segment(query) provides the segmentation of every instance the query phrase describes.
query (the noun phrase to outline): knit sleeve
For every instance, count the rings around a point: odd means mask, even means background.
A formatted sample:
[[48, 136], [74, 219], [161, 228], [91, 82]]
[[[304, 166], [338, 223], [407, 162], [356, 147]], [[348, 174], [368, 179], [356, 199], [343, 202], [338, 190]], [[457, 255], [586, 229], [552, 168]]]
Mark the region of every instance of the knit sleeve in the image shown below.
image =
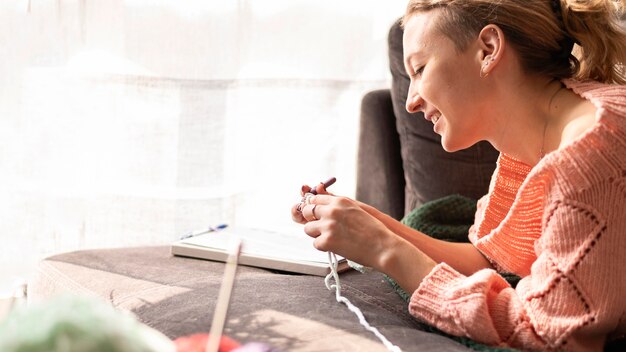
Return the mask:
[[439, 263], [423, 281], [417, 290], [413, 293], [409, 305], [410, 313], [441, 330], [456, 336], [466, 336], [481, 343], [496, 346], [509, 346], [523, 345], [527, 349], [541, 349], [544, 345], [543, 341], [534, 333], [532, 325], [520, 299], [516, 291], [496, 272], [490, 269], [484, 269], [468, 277], [457, 272], [445, 263]]
[[[443, 262], [436, 266], [412, 295], [409, 305], [411, 314], [444, 331], [457, 336], [466, 336], [476, 341], [491, 345], [522, 347], [526, 350], [561, 349], [580, 350], [582, 345], [601, 344], [606, 333], [598, 332], [597, 319], [600, 305], [620, 305], [606, 293], [607, 285], [611, 282], [610, 271], [604, 269], [613, 244], [598, 243], [600, 236], [607, 228], [598, 215], [578, 205], [576, 209], [570, 204], [561, 203], [552, 209], [552, 217], [547, 221], [542, 237], [536, 242], [537, 260], [533, 263], [530, 275], [521, 280], [514, 290], [495, 270], [485, 269], [468, 276], [462, 275]], [[583, 328], [594, 330], [594, 334], [584, 336]], [[618, 295], [624, 291], [616, 287], [610, 287]], [[593, 301], [588, 297], [596, 297]]]

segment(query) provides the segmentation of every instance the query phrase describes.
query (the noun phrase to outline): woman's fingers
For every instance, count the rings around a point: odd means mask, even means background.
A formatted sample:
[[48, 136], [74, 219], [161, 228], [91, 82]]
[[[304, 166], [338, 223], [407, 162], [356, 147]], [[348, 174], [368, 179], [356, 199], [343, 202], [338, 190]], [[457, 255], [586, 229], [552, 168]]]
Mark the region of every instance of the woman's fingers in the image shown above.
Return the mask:
[[316, 204], [307, 204], [302, 207], [302, 216], [308, 221], [315, 221], [320, 220], [321, 217], [320, 212], [320, 207]]
[[[304, 224], [311, 221], [316, 221], [321, 218], [319, 205], [329, 205], [336, 197], [326, 194], [322, 194], [314, 195], [307, 192], [302, 198], [301, 202], [292, 206], [291, 211], [292, 220], [297, 223]], [[304, 192], [307, 186], [305, 185], [301, 187]]]
[[302, 213], [300, 209], [300, 204], [296, 204], [292, 206], [291, 211], [292, 220], [297, 223], [303, 224], [307, 222]]
[[314, 186], [314, 188], [316, 192], [316, 194], [328, 194], [323, 183], [319, 183], [318, 185]]
[[304, 228], [304, 232], [309, 236], [315, 238], [321, 235], [321, 228], [319, 224], [314, 222], [309, 222], [305, 224]]
[[314, 248], [320, 251], [331, 251], [332, 249], [329, 242], [329, 234], [327, 230], [326, 226], [323, 222], [319, 221], [313, 221], [305, 224], [304, 228], [304, 232], [310, 237], [314, 238], [313, 244]]
[[329, 204], [333, 197], [326, 195], [317, 195], [307, 194], [302, 200], [301, 202], [292, 206], [291, 211], [292, 220], [297, 223], [303, 224], [309, 221], [315, 221], [320, 219], [319, 210], [315, 205], [324, 204]]
[[302, 185], [300, 194], [303, 196], [308, 193], [312, 193], [314, 189], [316, 194], [327, 194], [332, 195], [332, 193], [327, 192], [324, 183], [320, 183], [316, 185], [315, 186], [311, 187], [307, 185]]
[[305, 201], [307, 204], [330, 205], [334, 200], [339, 199], [338, 197], [327, 194], [319, 194], [317, 195], [309, 195], [305, 197]]
[[328, 234], [323, 235], [322, 230], [324, 226], [316, 222], [310, 222], [304, 225], [304, 232], [309, 236], [313, 238], [313, 244], [314, 248], [320, 251], [330, 251], [331, 249], [328, 242]]
[[310, 192], [312, 188], [310, 186], [306, 185], [302, 185], [301, 190], [301, 196], [303, 196], [307, 193], [311, 193]]
[[332, 196], [326, 195], [307, 195], [299, 205], [300, 211], [303, 217], [307, 221], [315, 221], [319, 220], [325, 216], [324, 211], [327, 207], [333, 203], [336, 198]]

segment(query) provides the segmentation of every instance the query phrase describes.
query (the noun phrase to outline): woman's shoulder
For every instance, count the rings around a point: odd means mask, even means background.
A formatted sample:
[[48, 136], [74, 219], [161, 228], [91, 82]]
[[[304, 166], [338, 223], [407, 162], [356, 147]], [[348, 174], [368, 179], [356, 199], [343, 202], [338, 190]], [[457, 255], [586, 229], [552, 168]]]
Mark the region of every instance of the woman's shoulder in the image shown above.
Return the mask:
[[561, 142], [557, 151], [571, 151], [580, 152], [576, 149], [589, 147], [584, 142], [578, 143], [580, 139], [587, 141], [593, 140], [594, 145], [601, 148], [614, 148], [620, 144], [624, 144], [626, 133], [626, 86], [622, 85], [601, 83], [596, 81], [578, 81], [571, 79], [563, 80], [563, 84], [573, 93], [568, 104], [571, 113], [562, 131]]
[[[545, 160], [541, 160], [543, 165], [532, 176], [537, 176], [546, 185], [551, 185], [551, 189], [564, 196], [573, 195], [579, 195], [586, 190], [596, 190], [603, 189], [609, 192], [617, 191], [626, 185], [624, 174], [626, 167], [626, 119], [620, 119], [624, 120], [621, 126], [611, 125], [604, 122], [598, 122], [590, 129], [583, 123], [579, 126], [572, 126], [570, 133], [574, 136], [572, 141], [567, 145], [546, 156]], [[582, 130], [582, 134], [579, 133], [576, 129]]]
[[597, 96], [601, 96], [611, 92], [619, 93], [620, 91], [624, 94], [626, 94], [626, 85], [615, 84], [611, 83], [603, 83], [598, 81], [592, 80], [563, 79], [562, 81], [565, 86], [579, 94], [583, 94]]
[[601, 123], [600, 119], [602, 114], [598, 112], [600, 108], [590, 101], [581, 97], [573, 92], [569, 92], [569, 94], [562, 99], [566, 99], [563, 103], [567, 108], [565, 115], [562, 122], [563, 126], [561, 132], [559, 147], [560, 148], [572, 143], [586, 132], [592, 130], [596, 124]]
[[565, 86], [583, 98], [590, 101], [599, 108], [610, 110], [622, 116], [626, 116], [626, 85], [613, 84], [603, 83], [591, 80], [584, 81], [580, 81], [572, 79], [566, 79], [562, 81]]

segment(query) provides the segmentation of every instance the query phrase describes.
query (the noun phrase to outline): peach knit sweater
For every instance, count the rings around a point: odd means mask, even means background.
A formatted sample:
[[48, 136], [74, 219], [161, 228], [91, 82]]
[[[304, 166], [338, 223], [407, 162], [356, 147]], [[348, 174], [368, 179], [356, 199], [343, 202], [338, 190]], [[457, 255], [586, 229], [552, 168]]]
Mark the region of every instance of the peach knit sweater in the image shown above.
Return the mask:
[[586, 351], [601, 350], [607, 338], [623, 336], [626, 331], [626, 86], [564, 80], [566, 86], [598, 107], [597, 123], [573, 142], [547, 155], [533, 168], [501, 153], [488, 194], [479, 201], [475, 222], [469, 233], [470, 240], [492, 263], [498, 271], [511, 272], [523, 277], [514, 290], [495, 270], [485, 269], [468, 276], [462, 275], [445, 263], [438, 264], [424, 280], [411, 297], [409, 309], [412, 314], [453, 335], [466, 336], [485, 344], [517, 347], [526, 350], [556, 350]]

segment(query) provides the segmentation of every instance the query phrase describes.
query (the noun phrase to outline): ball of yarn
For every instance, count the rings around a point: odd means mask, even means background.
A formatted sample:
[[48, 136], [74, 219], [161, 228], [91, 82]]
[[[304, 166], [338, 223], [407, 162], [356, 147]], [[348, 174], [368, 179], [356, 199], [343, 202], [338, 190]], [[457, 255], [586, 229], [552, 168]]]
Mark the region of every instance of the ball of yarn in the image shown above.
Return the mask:
[[[219, 343], [218, 352], [279, 352], [278, 350], [267, 344], [259, 342], [249, 342], [243, 345], [227, 336], [222, 336]], [[199, 333], [180, 337], [174, 340], [177, 352], [205, 352], [209, 334], [205, 333]]]
[[[177, 352], [205, 352], [208, 340], [209, 334], [205, 333], [199, 333], [180, 337], [174, 340]], [[218, 352], [229, 352], [235, 350], [241, 346], [238, 342], [226, 336], [222, 336], [219, 343]]]
[[131, 313], [118, 310], [102, 300], [90, 297], [65, 295], [52, 298], [38, 304], [21, 307], [12, 311], [0, 325], [0, 351], [7, 352], [145, 352], [175, 352], [175, 347], [172, 341], [159, 332], [139, 322]]

